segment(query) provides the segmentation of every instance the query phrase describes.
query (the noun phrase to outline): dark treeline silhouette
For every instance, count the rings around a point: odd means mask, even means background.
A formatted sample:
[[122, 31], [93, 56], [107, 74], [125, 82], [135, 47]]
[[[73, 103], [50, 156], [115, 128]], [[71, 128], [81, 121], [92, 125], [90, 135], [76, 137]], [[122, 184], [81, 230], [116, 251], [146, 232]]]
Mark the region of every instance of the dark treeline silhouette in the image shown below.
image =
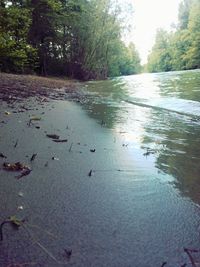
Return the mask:
[[120, 12], [120, 8], [109, 0], [8, 0], [0, 0], [0, 71], [4, 72], [23, 73], [36, 73], [42, 75], [65, 75], [69, 77], [81, 79], [103, 79], [109, 76], [127, 75], [136, 73], [140, 71], [140, 59], [133, 43], [127, 46], [122, 42], [121, 37], [123, 29]]

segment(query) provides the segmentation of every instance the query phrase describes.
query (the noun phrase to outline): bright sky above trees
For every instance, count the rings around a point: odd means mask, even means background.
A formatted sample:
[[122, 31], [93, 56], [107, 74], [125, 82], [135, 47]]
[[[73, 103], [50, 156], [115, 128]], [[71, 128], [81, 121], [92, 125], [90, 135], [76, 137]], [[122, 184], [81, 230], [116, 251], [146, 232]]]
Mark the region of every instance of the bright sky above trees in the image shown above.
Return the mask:
[[156, 28], [162, 28], [169, 30], [172, 23], [176, 23], [178, 15], [178, 6], [181, 0], [126, 0], [133, 5], [134, 13], [133, 22], [134, 28], [133, 32], [129, 38], [134, 41], [135, 45], [139, 52], [141, 57], [142, 63], [146, 63], [148, 54], [151, 49], [155, 39]]

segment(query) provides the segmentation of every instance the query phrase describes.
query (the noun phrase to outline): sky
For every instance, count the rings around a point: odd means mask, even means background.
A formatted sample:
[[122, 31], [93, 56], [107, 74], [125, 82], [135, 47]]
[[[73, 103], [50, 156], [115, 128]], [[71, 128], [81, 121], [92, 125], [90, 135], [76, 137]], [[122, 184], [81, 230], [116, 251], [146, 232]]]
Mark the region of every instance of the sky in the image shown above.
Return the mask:
[[134, 9], [133, 24], [133, 32], [130, 34], [129, 39], [134, 42], [139, 53], [143, 65], [146, 63], [148, 54], [154, 44], [156, 31], [157, 28], [163, 28], [169, 31], [172, 23], [177, 23], [178, 17], [178, 7], [181, 0], [129, 0], [128, 2], [132, 4]]

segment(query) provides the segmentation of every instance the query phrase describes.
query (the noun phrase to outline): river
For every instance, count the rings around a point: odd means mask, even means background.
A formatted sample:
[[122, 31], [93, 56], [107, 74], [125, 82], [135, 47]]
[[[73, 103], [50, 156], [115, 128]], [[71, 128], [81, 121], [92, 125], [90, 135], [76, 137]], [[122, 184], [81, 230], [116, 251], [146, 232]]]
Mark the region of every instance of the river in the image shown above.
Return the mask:
[[[122, 141], [133, 161], [127, 166], [131, 169], [136, 169], [140, 177], [138, 189], [132, 192], [133, 196], [151, 202], [146, 209], [153, 209], [148, 212], [140, 201], [132, 209], [138, 208], [143, 213], [138, 221], [141, 225], [141, 250], [150, 247], [144, 242], [151, 242], [151, 246], [155, 248], [155, 254], [165, 249], [168, 266], [180, 266], [187, 261], [182, 248], [187, 247], [200, 249], [199, 236], [199, 230], [200, 220], [199, 216], [200, 194], [200, 70], [194, 71], [187, 71], [151, 74], [142, 74], [111, 79], [104, 81], [91, 81], [84, 84], [83, 90], [87, 97], [82, 101], [83, 107], [91, 117], [104, 127], [110, 129], [116, 137], [120, 136]], [[134, 173], [128, 177], [132, 181], [137, 180]], [[143, 256], [148, 258], [148, 252], [143, 250]], [[150, 183], [152, 179], [157, 179], [158, 184]], [[168, 191], [162, 190], [164, 184]], [[154, 266], [148, 261], [149, 266]], [[139, 266], [139, 262], [133, 266]], [[149, 227], [145, 226], [147, 221]], [[150, 222], [146, 217], [151, 218]], [[146, 266], [143, 262], [142, 266]]]

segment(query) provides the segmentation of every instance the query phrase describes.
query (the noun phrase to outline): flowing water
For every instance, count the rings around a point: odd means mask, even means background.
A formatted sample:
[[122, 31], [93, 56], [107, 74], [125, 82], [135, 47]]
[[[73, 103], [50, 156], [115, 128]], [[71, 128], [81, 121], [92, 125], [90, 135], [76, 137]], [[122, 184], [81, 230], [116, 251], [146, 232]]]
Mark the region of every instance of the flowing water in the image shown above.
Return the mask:
[[93, 82], [89, 82], [84, 86], [87, 93], [87, 99], [84, 104], [84, 107], [93, 118], [97, 119], [101, 123], [117, 132], [124, 133], [125, 141], [130, 143], [134, 146], [140, 146], [144, 151], [144, 155], [148, 156], [152, 154], [155, 160], [155, 167], [164, 173], [171, 175], [174, 183], [184, 195], [188, 195], [191, 199], [200, 204], [200, 70], [190, 71], [150, 74], [143, 74], [117, 78], [105, 81]]
[[[83, 107], [91, 117], [104, 127], [110, 129], [116, 136], [120, 135], [127, 150], [140, 172], [140, 184], [138, 191], [130, 193], [135, 196], [133, 209], [137, 208], [141, 211], [136, 214], [143, 219], [138, 219], [141, 229], [149, 229], [148, 233], [144, 231], [141, 235], [141, 241], [147, 249], [143, 257], [156, 258], [159, 252], [166, 249], [167, 265], [177, 267], [187, 262], [188, 266], [197, 266], [184, 256], [183, 248], [188, 246], [196, 249], [200, 249], [199, 234], [200, 220], [199, 216], [200, 194], [200, 70], [175, 72], [152, 74], [145, 74], [116, 78], [105, 81], [91, 81], [84, 84], [83, 92], [88, 96], [82, 101]], [[162, 184], [168, 186], [169, 192], [165, 194], [162, 190], [162, 186], [148, 183], [154, 176]], [[143, 209], [143, 204], [138, 199], [146, 198], [147, 194], [149, 200], [145, 203], [149, 213]], [[139, 260], [134, 266], [154, 266], [153, 262], [139, 264]], [[148, 255], [149, 251], [155, 247], [156, 257]], [[149, 177], [143, 184], [142, 176]], [[157, 197], [150, 197], [156, 194], [157, 192]], [[130, 179], [134, 179], [134, 173]], [[149, 246], [144, 242], [150, 242]], [[200, 258], [198, 253], [198, 263]]]

